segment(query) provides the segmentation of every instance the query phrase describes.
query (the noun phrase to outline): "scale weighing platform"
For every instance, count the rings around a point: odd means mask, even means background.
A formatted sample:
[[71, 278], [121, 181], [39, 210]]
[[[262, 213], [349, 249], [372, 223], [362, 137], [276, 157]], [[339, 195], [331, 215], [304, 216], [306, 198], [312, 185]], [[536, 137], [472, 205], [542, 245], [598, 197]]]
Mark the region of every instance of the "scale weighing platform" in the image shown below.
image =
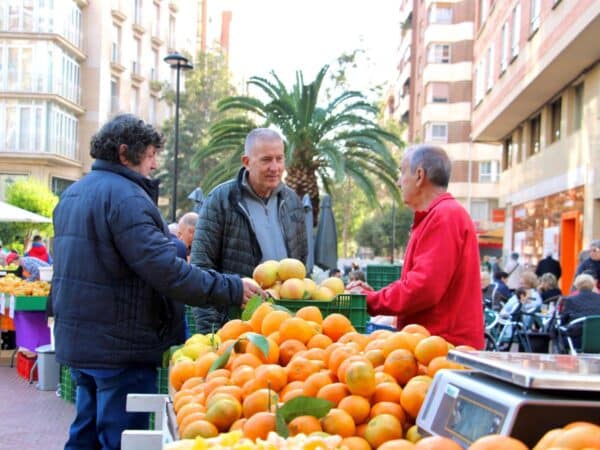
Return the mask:
[[441, 435], [451, 438], [465, 448], [480, 437], [490, 434], [509, 435], [522, 441], [530, 447], [534, 446], [547, 430], [563, 426], [574, 421], [585, 421], [600, 424], [600, 355], [566, 355], [469, 351], [452, 350], [447, 357], [474, 370], [461, 371], [443, 370], [436, 374], [417, 419], [418, 428], [426, 435]]

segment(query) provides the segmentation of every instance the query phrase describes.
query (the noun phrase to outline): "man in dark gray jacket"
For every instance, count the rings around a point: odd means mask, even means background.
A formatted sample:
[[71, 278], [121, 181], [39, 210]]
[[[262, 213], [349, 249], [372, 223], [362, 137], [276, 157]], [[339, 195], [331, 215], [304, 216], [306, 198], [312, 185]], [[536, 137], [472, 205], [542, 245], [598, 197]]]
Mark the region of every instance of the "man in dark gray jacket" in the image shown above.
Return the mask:
[[52, 303], [55, 320], [56, 359], [62, 364], [69, 366], [77, 384], [76, 413], [65, 449], [119, 449], [122, 430], [148, 428], [147, 414], [127, 413], [125, 409], [127, 393], [156, 393], [156, 368], [161, 362], [163, 351], [185, 339], [183, 305], [227, 304], [242, 305], [260, 289], [234, 275], [224, 275], [190, 266], [185, 260], [178, 258], [167, 227], [156, 205], [159, 185], [148, 177], [156, 167], [156, 153], [162, 145], [162, 136], [151, 126], [134, 116], [125, 114], [108, 121], [92, 139], [90, 154], [95, 160], [90, 173], [66, 189], [53, 213], [55, 258], [52, 285]]
[[[281, 181], [285, 167], [284, 142], [276, 131], [264, 128], [257, 128], [248, 134], [242, 159], [243, 166], [238, 173], [237, 177], [218, 186], [210, 192], [202, 206], [192, 245], [191, 263], [203, 268], [250, 277], [255, 267], [265, 260], [278, 260], [289, 257], [298, 259], [305, 263], [308, 251], [303, 205], [297, 194]], [[198, 332], [206, 333], [219, 328], [228, 316], [227, 308], [202, 307], [193, 309]]]

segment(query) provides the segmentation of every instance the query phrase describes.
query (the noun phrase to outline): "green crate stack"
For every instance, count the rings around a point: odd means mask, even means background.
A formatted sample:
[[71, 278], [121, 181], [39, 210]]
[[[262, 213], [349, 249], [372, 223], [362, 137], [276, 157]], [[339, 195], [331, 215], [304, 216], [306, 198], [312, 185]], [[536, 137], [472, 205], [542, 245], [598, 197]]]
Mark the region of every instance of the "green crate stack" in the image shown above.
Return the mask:
[[401, 266], [399, 265], [385, 264], [387, 265], [366, 265], [366, 282], [376, 290], [380, 289], [399, 279], [401, 272]]
[[192, 311], [192, 307], [188, 305], [185, 305], [185, 317], [187, 325], [188, 333], [189, 337], [197, 333], [197, 329], [196, 324]]
[[75, 403], [76, 391], [76, 382], [72, 379], [70, 371], [67, 366], [60, 366], [60, 397], [65, 400], [71, 403]]
[[169, 371], [168, 373], [169, 368], [158, 367], [157, 370], [157, 392], [160, 394], [168, 394], [168, 378]]
[[308, 306], [318, 306], [324, 317], [333, 313], [339, 313], [349, 318], [353, 326], [358, 332], [363, 333], [366, 331], [366, 324], [368, 320], [368, 316], [366, 306], [366, 296], [358, 294], [340, 294], [334, 300], [330, 301], [302, 300], [274, 300], [275, 304], [283, 306], [294, 313], [303, 307]]

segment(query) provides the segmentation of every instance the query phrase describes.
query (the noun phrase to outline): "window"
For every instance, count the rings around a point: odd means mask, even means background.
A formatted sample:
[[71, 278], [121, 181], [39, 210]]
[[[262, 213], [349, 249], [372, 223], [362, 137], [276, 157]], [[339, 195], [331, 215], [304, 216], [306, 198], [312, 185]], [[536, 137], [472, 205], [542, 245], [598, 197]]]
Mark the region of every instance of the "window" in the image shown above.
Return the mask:
[[498, 161], [481, 161], [479, 164], [479, 183], [493, 183], [497, 182], [498, 176]]
[[120, 92], [119, 85], [119, 79], [115, 77], [111, 78], [111, 98], [110, 113], [114, 113], [118, 112], [119, 108], [119, 96]]
[[487, 53], [487, 63], [486, 76], [487, 74], [486, 83], [486, 89], [487, 91], [491, 90], [494, 84], [494, 51], [493, 46], [489, 46]]
[[152, 52], [153, 58], [152, 56], [152, 61], [153, 65], [150, 70], [150, 80], [153, 81], [157, 81], [158, 79], [159, 57], [158, 50], [153, 48]]
[[142, 21], [142, 0], [134, 0], [134, 13], [133, 17], [135, 25], [136, 24], [141, 25]]
[[8, 188], [17, 181], [27, 180], [28, 176], [27, 174], [16, 174], [0, 173], [0, 200], [6, 200], [6, 192]]
[[53, 105], [51, 109], [49, 129], [49, 152], [58, 154], [73, 159], [77, 159], [78, 122], [76, 117], [57, 106]]
[[149, 123], [152, 124], [156, 124], [156, 116], [157, 102], [157, 98], [153, 96], [150, 97], [149, 108]]
[[501, 73], [505, 71], [508, 65], [509, 55], [509, 27], [508, 22], [505, 22], [502, 27], [501, 42], [501, 54], [500, 67]]
[[580, 130], [582, 125], [583, 113], [583, 90], [585, 84], [581, 83], [574, 87], [574, 106], [573, 129], [575, 131]]
[[175, 27], [175, 17], [171, 15], [169, 17], [168, 39], [168, 46], [171, 50], [172, 49], [176, 48]]
[[52, 177], [51, 182], [51, 189], [54, 194], [58, 196], [60, 196], [70, 185], [74, 183], [74, 181], [72, 180], [65, 179], [56, 177]]
[[560, 139], [561, 135], [561, 118], [562, 100], [563, 99], [559, 98], [551, 104], [551, 130], [550, 142], [554, 142]]
[[475, 76], [475, 103], [476, 105], [480, 103], [484, 96], [485, 87], [484, 84], [484, 78], [485, 74], [484, 71], [484, 67], [485, 59], [481, 58], [477, 65]]
[[132, 87], [131, 91], [130, 102], [130, 112], [135, 115], [138, 115], [139, 107], [139, 88], [135, 87]]
[[427, 101], [430, 103], [447, 103], [449, 100], [449, 83], [436, 82], [428, 83]]
[[432, 44], [429, 49], [429, 53], [428, 62], [433, 63], [443, 63], [445, 64], [450, 63], [450, 44]]
[[448, 4], [435, 3], [430, 7], [429, 22], [432, 24], [451, 24], [453, 15], [452, 14], [452, 6]]
[[159, 37], [160, 35], [160, 4], [154, 3], [154, 14], [153, 35]]
[[489, 0], [479, 0], [479, 27], [481, 28], [485, 22], [487, 18], [488, 14]]
[[541, 142], [540, 144], [541, 138], [541, 117], [539, 113], [538, 115], [531, 119], [530, 120], [530, 142], [528, 156], [530, 156], [539, 152], [541, 148], [540, 149]]
[[112, 37], [111, 58], [111, 62], [116, 63], [120, 63], [120, 58], [121, 28], [113, 23], [112, 28]]
[[426, 141], [433, 142], [447, 143], [448, 137], [448, 123], [434, 123], [426, 124]]
[[530, 17], [530, 33], [534, 33], [539, 28], [540, 20], [540, 14], [541, 0], [531, 0]]
[[133, 74], [140, 74], [141, 72], [140, 62], [141, 60], [141, 40], [136, 38], [134, 39], [135, 45], [135, 53], [134, 58], [132, 62], [132, 69], [131, 69]]
[[0, 103], [0, 136], [6, 137], [0, 140], [0, 151], [19, 152], [43, 152], [45, 125], [42, 121], [45, 103], [37, 101], [27, 101], [7, 100], [4, 102]]
[[516, 57], [519, 53], [520, 37], [521, 15], [521, 6], [518, 2], [513, 10], [512, 17], [512, 31], [511, 52], [512, 58]]
[[502, 169], [504, 171], [508, 169], [512, 166], [514, 154], [513, 155], [514, 150], [512, 137], [505, 139], [503, 146]]
[[489, 220], [489, 202], [486, 200], [477, 199], [473, 199], [471, 202], [471, 208], [470, 215], [473, 221], [484, 221]]

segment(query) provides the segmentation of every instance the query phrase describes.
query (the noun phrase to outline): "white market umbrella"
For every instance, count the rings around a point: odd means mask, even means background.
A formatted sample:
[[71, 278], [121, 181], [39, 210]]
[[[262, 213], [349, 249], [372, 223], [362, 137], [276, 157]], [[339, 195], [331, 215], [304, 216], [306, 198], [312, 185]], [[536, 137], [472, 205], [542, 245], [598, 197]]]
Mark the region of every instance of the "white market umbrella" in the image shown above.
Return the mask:
[[40, 223], [50, 223], [53, 221], [51, 219], [43, 216], [9, 204], [4, 202], [0, 201], [0, 222], [17, 222]]

